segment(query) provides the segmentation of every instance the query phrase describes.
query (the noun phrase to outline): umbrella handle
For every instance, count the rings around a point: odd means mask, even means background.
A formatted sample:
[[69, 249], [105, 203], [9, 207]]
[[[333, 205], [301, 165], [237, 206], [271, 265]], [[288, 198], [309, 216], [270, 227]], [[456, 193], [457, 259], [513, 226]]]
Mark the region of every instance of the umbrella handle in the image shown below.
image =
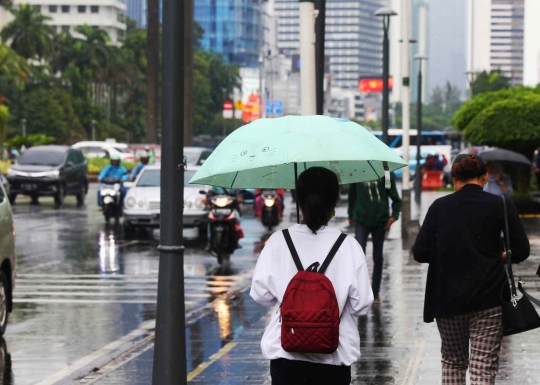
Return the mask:
[[295, 161], [294, 165], [295, 179], [296, 200], [296, 204], [297, 220], [298, 225], [300, 222], [299, 208], [298, 201], [298, 195], [297, 184], [298, 176], [297, 163]]

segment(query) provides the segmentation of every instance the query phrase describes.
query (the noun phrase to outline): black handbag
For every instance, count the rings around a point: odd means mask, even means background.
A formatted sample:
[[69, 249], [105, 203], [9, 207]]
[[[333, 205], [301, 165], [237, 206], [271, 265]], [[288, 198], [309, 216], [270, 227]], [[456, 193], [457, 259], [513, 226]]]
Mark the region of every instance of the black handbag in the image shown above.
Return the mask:
[[515, 278], [513, 274], [512, 263], [512, 255], [509, 236], [509, 229], [506, 198], [503, 195], [504, 221], [505, 230], [504, 233], [505, 245], [507, 256], [507, 271], [510, 283], [504, 282], [501, 295], [502, 305], [503, 335], [507, 336], [524, 332], [540, 327], [540, 317], [533, 305], [533, 303], [540, 307], [540, 301], [528, 294], [523, 287], [523, 282], [518, 276], [518, 288], [522, 295], [521, 299], [517, 296]]

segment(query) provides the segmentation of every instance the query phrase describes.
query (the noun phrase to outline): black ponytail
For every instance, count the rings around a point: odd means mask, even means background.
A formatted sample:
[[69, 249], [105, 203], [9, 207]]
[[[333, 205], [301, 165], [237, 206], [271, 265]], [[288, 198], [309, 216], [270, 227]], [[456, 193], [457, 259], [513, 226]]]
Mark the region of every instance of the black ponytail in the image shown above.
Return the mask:
[[298, 203], [302, 211], [304, 221], [310, 230], [314, 233], [322, 228], [327, 223], [332, 211], [336, 205], [339, 197], [340, 190], [337, 175], [333, 172], [325, 168], [319, 167], [312, 167], [303, 172], [299, 177], [297, 183], [297, 195]]

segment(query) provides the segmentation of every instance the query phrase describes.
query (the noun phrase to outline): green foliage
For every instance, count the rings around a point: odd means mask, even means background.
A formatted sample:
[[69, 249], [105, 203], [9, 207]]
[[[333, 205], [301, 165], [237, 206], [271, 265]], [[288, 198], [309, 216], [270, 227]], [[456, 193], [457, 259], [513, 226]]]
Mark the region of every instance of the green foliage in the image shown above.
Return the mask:
[[7, 129], [9, 117], [9, 112], [8, 107], [4, 105], [0, 105], [0, 143], [4, 143], [6, 138]]
[[41, 134], [30, 134], [25, 137], [18, 135], [13, 137], [7, 141], [7, 147], [20, 149], [23, 145], [28, 148], [35, 146], [52, 144], [56, 142], [56, 140], [54, 137], [48, 136]]
[[[110, 160], [107, 158], [87, 158], [88, 168], [88, 174], [99, 174], [106, 166], [110, 164]], [[131, 162], [121, 161], [122, 165], [129, 171], [130, 171], [136, 166], [136, 162]]]
[[475, 80], [472, 84], [472, 90], [473, 96], [480, 95], [478, 94], [498, 91], [503, 89], [507, 89], [511, 87], [510, 78], [506, 77], [498, 70], [494, 70], [489, 73], [486, 71], [481, 72], [476, 74]]

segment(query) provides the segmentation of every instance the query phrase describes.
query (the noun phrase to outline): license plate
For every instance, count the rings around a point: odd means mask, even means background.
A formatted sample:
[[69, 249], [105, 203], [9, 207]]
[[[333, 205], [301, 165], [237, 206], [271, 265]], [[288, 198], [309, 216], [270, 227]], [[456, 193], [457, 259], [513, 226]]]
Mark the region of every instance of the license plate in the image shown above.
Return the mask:
[[263, 190], [262, 193], [262, 195], [274, 195], [276, 193], [275, 190]]
[[33, 191], [37, 190], [37, 184], [33, 183], [22, 183], [21, 186], [22, 189], [26, 191]]
[[231, 210], [229, 209], [215, 209], [213, 210], [214, 214], [223, 215], [229, 215], [231, 214]]

